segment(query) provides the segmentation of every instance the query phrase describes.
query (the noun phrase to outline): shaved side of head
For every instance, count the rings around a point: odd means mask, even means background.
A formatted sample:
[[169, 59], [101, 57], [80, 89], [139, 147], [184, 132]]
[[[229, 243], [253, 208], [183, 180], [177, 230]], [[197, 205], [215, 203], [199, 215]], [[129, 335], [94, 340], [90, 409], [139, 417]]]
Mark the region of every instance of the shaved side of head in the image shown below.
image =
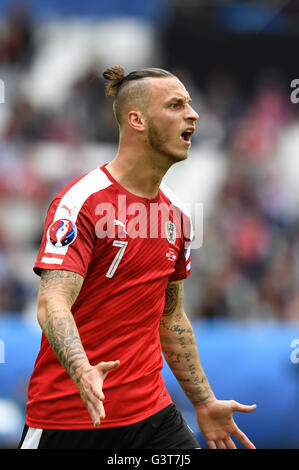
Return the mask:
[[120, 66], [114, 66], [104, 70], [103, 77], [110, 82], [106, 87], [106, 95], [114, 97], [113, 109], [117, 121], [120, 127], [126, 122], [126, 116], [130, 109], [136, 109], [142, 112], [146, 112], [148, 102], [151, 92], [151, 78], [177, 78], [172, 73], [162, 69], [156, 68], [146, 68], [137, 70], [125, 75], [124, 69]]
[[113, 108], [116, 119], [120, 126], [122, 126], [126, 120], [126, 116], [131, 109], [136, 109], [144, 114], [146, 111], [151, 93], [151, 80], [148, 78], [143, 78], [143, 79], [131, 81], [124, 84], [124, 86], [120, 89], [118, 94], [113, 103]]

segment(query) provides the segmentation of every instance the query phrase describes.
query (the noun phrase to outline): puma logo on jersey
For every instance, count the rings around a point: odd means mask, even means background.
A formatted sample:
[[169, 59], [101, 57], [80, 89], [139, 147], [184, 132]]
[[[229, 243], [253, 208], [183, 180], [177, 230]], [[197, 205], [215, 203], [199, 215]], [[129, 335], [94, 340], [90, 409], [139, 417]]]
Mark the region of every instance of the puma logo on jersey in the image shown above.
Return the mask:
[[117, 219], [115, 219], [114, 222], [114, 226], [121, 226], [126, 234], [127, 234], [126, 227], [125, 223], [124, 223], [121, 221]]
[[62, 209], [64, 209], [68, 212], [69, 216], [70, 218], [71, 216], [72, 211], [78, 206], [74, 206], [74, 207], [70, 209], [65, 205], [64, 206], [63, 204]]

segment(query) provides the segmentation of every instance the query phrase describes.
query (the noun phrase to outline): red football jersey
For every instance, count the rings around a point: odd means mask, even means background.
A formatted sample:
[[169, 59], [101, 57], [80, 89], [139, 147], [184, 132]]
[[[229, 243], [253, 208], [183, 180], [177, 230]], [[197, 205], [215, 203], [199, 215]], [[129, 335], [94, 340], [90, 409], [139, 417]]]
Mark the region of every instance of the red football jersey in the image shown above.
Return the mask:
[[[46, 219], [44, 234], [34, 270], [39, 276], [42, 269], [68, 270], [81, 274], [85, 278], [80, 292], [72, 310], [85, 351], [91, 364], [95, 365], [101, 361], [120, 360], [120, 367], [109, 372], [104, 385], [106, 419], [101, 422], [101, 427], [113, 427], [131, 424], [140, 421], [161, 410], [172, 401], [161, 374], [163, 363], [159, 334], [159, 322], [165, 305], [165, 292], [168, 282], [185, 278], [190, 274], [191, 220], [186, 210], [163, 182], [155, 199], [148, 199], [136, 196], [124, 189], [110, 174], [104, 165], [75, 180], [59, 193], [50, 205]], [[92, 421], [74, 383], [59, 362], [51, 348], [46, 337], [42, 335], [41, 346], [29, 384], [26, 421], [29, 426], [40, 428], [65, 429], [93, 428]]]

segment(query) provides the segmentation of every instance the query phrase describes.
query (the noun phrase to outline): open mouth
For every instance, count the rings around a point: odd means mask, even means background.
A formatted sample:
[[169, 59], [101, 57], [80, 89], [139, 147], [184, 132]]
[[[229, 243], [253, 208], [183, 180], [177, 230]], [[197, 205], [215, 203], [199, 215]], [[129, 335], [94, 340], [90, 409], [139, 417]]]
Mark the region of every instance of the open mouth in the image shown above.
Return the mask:
[[184, 131], [181, 135], [181, 139], [186, 143], [189, 145], [191, 144], [191, 137], [194, 131], [194, 129], [188, 129]]

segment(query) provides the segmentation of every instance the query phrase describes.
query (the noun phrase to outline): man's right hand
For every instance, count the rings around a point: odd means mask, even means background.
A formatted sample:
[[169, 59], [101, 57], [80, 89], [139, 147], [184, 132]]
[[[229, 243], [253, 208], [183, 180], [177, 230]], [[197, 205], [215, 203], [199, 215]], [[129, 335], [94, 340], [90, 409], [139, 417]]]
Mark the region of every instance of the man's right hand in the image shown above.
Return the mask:
[[95, 427], [100, 425], [101, 420], [105, 419], [105, 411], [103, 402], [105, 398], [103, 391], [103, 383], [109, 371], [118, 367], [121, 361], [117, 360], [115, 361], [101, 362], [95, 366], [91, 366], [84, 370], [76, 381], [77, 386], [81, 397], [89, 413]]

